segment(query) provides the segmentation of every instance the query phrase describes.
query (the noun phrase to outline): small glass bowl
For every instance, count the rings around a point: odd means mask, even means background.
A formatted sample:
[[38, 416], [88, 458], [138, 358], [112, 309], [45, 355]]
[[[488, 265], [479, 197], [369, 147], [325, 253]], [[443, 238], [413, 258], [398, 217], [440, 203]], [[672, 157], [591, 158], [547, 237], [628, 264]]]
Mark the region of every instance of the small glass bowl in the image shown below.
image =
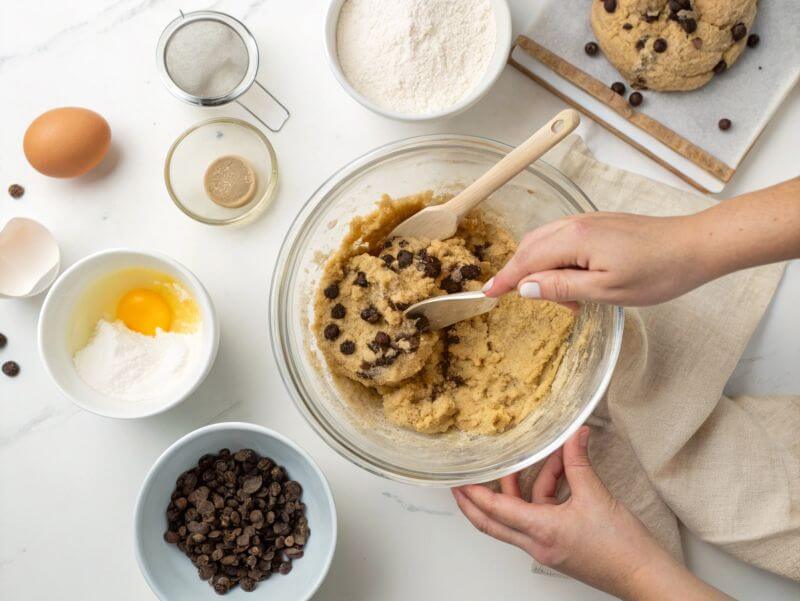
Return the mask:
[[[206, 120], [196, 124], [181, 134], [172, 145], [165, 160], [164, 173], [165, 183], [170, 196], [179, 209], [194, 220], [210, 225], [222, 225], [241, 224], [252, 221], [269, 205], [276, 191], [278, 176], [277, 160], [273, 147], [263, 132], [249, 123], [239, 119], [223, 117]], [[244, 157], [251, 165], [257, 178], [257, 188], [253, 199], [242, 207], [228, 208], [217, 205], [208, 196], [204, 187], [204, 177], [206, 169], [215, 159], [228, 155]]]

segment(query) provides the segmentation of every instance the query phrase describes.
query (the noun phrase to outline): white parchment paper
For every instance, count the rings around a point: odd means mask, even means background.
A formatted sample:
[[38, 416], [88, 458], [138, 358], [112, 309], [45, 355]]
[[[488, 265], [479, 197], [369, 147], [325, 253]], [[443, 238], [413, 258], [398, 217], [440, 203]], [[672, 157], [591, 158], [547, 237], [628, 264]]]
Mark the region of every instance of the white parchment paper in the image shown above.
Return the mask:
[[[737, 166], [781, 102], [800, 77], [800, 0], [761, 0], [758, 5], [758, 13], [751, 32], [759, 34], [761, 41], [755, 49], [746, 48], [737, 62], [723, 74], [715, 77], [704, 87], [691, 92], [666, 92], [644, 91], [645, 101], [640, 110], [733, 168]], [[592, 0], [537, 0], [539, 10], [526, 35], [555, 54], [599, 80], [608, 84], [624, 80], [612, 65], [599, 53], [594, 57], [588, 56], [583, 49], [586, 42], [595, 40], [589, 17]], [[731, 119], [733, 127], [724, 133], [716, 124], [724, 117]]]

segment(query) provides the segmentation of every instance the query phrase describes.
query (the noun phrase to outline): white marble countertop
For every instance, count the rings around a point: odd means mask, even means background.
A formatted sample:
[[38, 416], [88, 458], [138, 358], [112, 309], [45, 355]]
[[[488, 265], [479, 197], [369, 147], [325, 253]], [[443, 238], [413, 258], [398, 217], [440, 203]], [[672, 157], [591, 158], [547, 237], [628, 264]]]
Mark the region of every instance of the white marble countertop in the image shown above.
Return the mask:
[[[535, 575], [525, 554], [479, 534], [460, 516], [448, 491], [419, 489], [382, 480], [356, 468], [327, 448], [295, 410], [279, 377], [268, 343], [267, 294], [278, 246], [292, 217], [321, 181], [348, 160], [380, 144], [410, 135], [444, 131], [484, 135], [515, 144], [562, 107], [562, 103], [509, 67], [482, 103], [455, 118], [429, 126], [389, 122], [362, 109], [339, 88], [327, 66], [322, 43], [323, 0], [219, 1], [211, 6], [243, 19], [258, 38], [262, 55], [260, 78], [292, 109], [292, 118], [280, 134], [270, 136], [280, 161], [281, 181], [276, 201], [258, 222], [241, 229], [212, 229], [192, 222], [173, 207], [162, 184], [162, 163], [168, 146], [181, 130], [213, 113], [247, 117], [235, 107], [208, 112], [180, 103], [163, 88], [156, 71], [154, 49], [161, 30], [178, 12], [210, 7], [206, 2], [162, 0], [43, 2], [5, 0], [0, 7], [0, 189], [0, 224], [15, 215], [30, 216], [48, 225], [60, 242], [65, 267], [92, 252], [118, 245], [166, 252], [192, 269], [211, 292], [221, 318], [222, 340], [218, 359], [207, 381], [193, 397], [165, 415], [134, 422], [108, 420], [79, 410], [60, 394], [45, 373], [36, 351], [36, 322], [42, 298], [0, 302], [0, 329], [10, 340], [0, 357], [19, 361], [23, 371], [17, 379], [0, 378], [0, 596], [5, 599], [141, 600], [154, 598], [138, 571], [132, 548], [132, 511], [138, 488], [151, 463], [172, 441], [201, 425], [220, 420], [249, 420], [281, 431], [306, 447], [329, 477], [339, 509], [340, 538], [332, 569], [317, 598], [322, 600], [489, 599], [601, 599], [607, 597], [571, 580]], [[95, 174], [75, 181], [50, 180], [34, 172], [21, 153], [21, 137], [30, 120], [48, 108], [67, 105], [88, 106], [106, 116], [113, 130], [112, 155]], [[795, 392], [800, 391], [800, 312], [800, 265], [791, 265], [776, 297], [729, 386], [731, 392]], [[800, 90], [795, 89], [726, 190], [727, 197], [797, 175]], [[688, 561], [700, 576], [742, 599], [798, 599], [800, 585], [755, 570], [688, 536]], [[677, 179], [588, 120], [578, 130], [601, 159], [680, 187]], [[532, 0], [511, 0], [516, 30], [527, 25]], [[13, 182], [26, 186], [26, 196], [15, 202], [4, 191]]]

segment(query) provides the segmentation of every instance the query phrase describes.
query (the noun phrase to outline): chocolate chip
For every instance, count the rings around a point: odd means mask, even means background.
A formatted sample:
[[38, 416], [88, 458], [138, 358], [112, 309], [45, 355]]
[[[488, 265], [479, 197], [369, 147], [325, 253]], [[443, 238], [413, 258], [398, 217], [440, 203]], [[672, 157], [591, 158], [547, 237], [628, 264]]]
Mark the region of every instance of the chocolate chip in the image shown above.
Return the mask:
[[599, 48], [598, 43], [591, 41], [585, 44], [584, 49], [585, 53], [590, 56], [594, 56], [598, 54]]
[[416, 320], [415, 324], [415, 328], [420, 332], [425, 332], [430, 329], [430, 325], [429, 321], [427, 317], [421, 314]]
[[413, 259], [413, 255], [410, 251], [404, 250], [400, 250], [397, 255], [398, 265], [401, 269], [407, 267], [412, 263]]
[[386, 254], [381, 257], [381, 258], [387, 266], [390, 266], [392, 262], [393, 262], [395, 258], [392, 254]]
[[385, 348], [390, 346], [391, 340], [389, 335], [386, 332], [380, 331], [375, 335], [374, 341], [377, 346]]
[[332, 341], [336, 340], [340, 335], [341, 332], [339, 327], [335, 324], [329, 324], [324, 327], [323, 333], [326, 340]]
[[617, 7], [617, 0], [604, 0], [603, 3], [606, 12], [611, 13], [615, 12], [615, 11]]
[[0, 348], [4, 348], [7, 344], [7, 338], [4, 334], [0, 333]]
[[324, 289], [324, 293], [325, 297], [332, 300], [338, 297], [340, 292], [339, 287], [337, 283], [332, 283]]
[[341, 319], [345, 317], [346, 313], [346, 308], [340, 303], [338, 303], [332, 307], [331, 312], [331, 317], [335, 319]]
[[695, 49], [701, 49], [703, 45], [703, 42], [701, 38], [697, 37], [693, 39], [692, 38], [692, 43]]
[[733, 40], [737, 42], [744, 38], [747, 34], [747, 27], [741, 22], [733, 26], [731, 31]]
[[439, 285], [439, 288], [445, 291], [449, 294], [457, 293], [463, 291], [463, 283], [459, 281], [455, 281], [450, 275], [441, 281]]
[[629, 31], [633, 29], [633, 25], [629, 23], [625, 23], [622, 27], [624, 30]]
[[657, 38], [654, 42], [653, 46], [653, 50], [658, 53], [662, 53], [666, 51], [668, 46], [667, 41], [662, 38]]
[[725, 60], [721, 60], [713, 67], [713, 72], [718, 75], [723, 73], [727, 68], [727, 64]]
[[404, 239], [401, 239], [398, 244], [401, 247], [399, 248], [404, 248], [408, 246], [408, 241]]
[[20, 372], [20, 366], [14, 361], [8, 361], [2, 364], [2, 371], [6, 376], [11, 377], [16, 377]]
[[746, 43], [749, 48], [754, 48], [758, 45], [760, 41], [760, 37], [759, 35], [754, 33], [749, 35]]
[[648, 23], [652, 23], [658, 20], [660, 15], [659, 11], [648, 11], [644, 16], [644, 20]]
[[439, 259], [435, 257], [426, 254], [422, 259], [422, 270], [427, 277], [434, 279], [438, 277], [441, 273], [441, 263]]
[[387, 249], [392, 247], [392, 240], [388, 239], [384, 241], [384, 248]]
[[681, 21], [680, 23], [682, 27], [687, 34], [690, 34], [695, 32], [697, 28], [697, 23], [695, 19], [691, 18], [688, 18]]
[[365, 272], [359, 271], [356, 275], [354, 282], [355, 285], [365, 288], [369, 286], [369, 282], [367, 280]]
[[624, 83], [617, 81], [619, 82], [615, 82], [610, 86], [613, 91], [619, 95], [624, 96], [624, 95], [626, 91], [626, 87]]
[[718, 125], [719, 129], [725, 131], [729, 130], [731, 128], [732, 124], [731, 120], [727, 118], [723, 118], [719, 120]]
[[340, 352], [345, 355], [351, 355], [355, 352], [356, 348], [356, 344], [350, 340], [346, 340], [340, 344]]
[[17, 199], [21, 198], [25, 194], [25, 189], [21, 185], [15, 184], [9, 185], [8, 192], [12, 198]]
[[628, 101], [631, 106], [636, 107], [640, 106], [644, 99], [642, 94], [638, 92], [633, 92], [629, 97]]
[[637, 50], [642, 50], [645, 46], [646, 42], [648, 38], [647, 36], [643, 36], [637, 41], [635, 46]]
[[476, 265], [465, 265], [460, 268], [461, 277], [466, 280], [474, 280], [479, 278], [481, 274], [481, 270], [480, 266]]
[[445, 338], [445, 342], [449, 345], [456, 344], [460, 343], [460, 337], [456, 335], [452, 334], [447, 334], [449, 335]]
[[668, 4], [670, 11], [675, 12], [679, 12], [682, 8], [681, 3], [677, 0], [669, 0]]
[[361, 318], [369, 323], [373, 324], [378, 322], [381, 318], [381, 315], [378, 310], [374, 306], [370, 305], [370, 306], [362, 310], [360, 314]]
[[411, 305], [407, 303], [397, 302], [399, 303], [395, 303], [395, 309], [398, 311], [402, 312], [408, 309]]

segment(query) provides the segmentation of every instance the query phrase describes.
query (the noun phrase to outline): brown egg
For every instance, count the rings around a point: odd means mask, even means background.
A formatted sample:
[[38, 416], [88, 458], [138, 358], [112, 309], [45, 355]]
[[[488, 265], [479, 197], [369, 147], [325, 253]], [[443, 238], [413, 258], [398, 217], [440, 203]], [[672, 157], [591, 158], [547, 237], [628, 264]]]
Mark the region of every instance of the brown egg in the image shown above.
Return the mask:
[[84, 174], [99, 164], [106, 154], [110, 146], [111, 132], [107, 121], [100, 115], [88, 109], [75, 107], [63, 107], [47, 111], [34, 120], [25, 133], [23, 145], [25, 155], [30, 164], [38, 171], [51, 177], [68, 178]]

